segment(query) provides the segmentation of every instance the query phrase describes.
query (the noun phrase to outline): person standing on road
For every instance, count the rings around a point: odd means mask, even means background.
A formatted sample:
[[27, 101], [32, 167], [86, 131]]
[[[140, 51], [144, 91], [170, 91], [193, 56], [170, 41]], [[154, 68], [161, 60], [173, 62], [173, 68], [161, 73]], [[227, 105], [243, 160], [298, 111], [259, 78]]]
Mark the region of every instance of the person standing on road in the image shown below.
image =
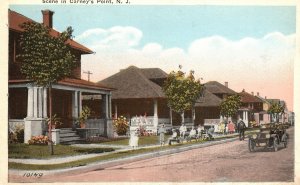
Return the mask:
[[239, 138], [241, 140], [239, 141], [244, 140], [244, 134], [246, 126], [244, 122], [243, 122], [241, 118], [238, 123]]
[[160, 127], [158, 131], [160, 137], [159, 141], [161, 146], [163, 146], [165, 142], [165, 135], [166, 131], [165, 126], [163, 123], [161, 126], [160, 124]]

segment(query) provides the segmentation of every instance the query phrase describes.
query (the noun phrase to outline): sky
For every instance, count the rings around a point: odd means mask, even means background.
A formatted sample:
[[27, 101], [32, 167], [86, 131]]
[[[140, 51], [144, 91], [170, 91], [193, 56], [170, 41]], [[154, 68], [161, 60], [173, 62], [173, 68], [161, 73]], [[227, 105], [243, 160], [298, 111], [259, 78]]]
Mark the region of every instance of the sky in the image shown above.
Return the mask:
[[[183, 66], [184, 71], [194, 70], [197, 78], [202, 78], [202, 83], [209, 81], [229, 82], [229, 87], [237, 92], [241, 92], [244, 88], [248, 92], [259, 93], [262, 97], [284, 99], [289, 109], [293, 111], [293, 68], [295, 52], [296, 6], [223, 6], [201, 5], [143, 5], [121, 6], [69, 6], [15, 5], [9, 8], [39, 22], [42, 22], [41, 9], [49, 9], [54, 11], [53, 26], [59, 31], [63, 31], [69, 26], [73, 26], [75, 40], [93, 50], [95, 54], [82, 56], [82, 69], [92, 71], [91, 80], [96, 82], [108, 77], [131, 65], [144, 68], [151, 67], [159, 67], [168, 73], [173, 70], [177, 70], [179, 65]], [[82, 79], [87, 79], [87, 74], [82, 74]]]

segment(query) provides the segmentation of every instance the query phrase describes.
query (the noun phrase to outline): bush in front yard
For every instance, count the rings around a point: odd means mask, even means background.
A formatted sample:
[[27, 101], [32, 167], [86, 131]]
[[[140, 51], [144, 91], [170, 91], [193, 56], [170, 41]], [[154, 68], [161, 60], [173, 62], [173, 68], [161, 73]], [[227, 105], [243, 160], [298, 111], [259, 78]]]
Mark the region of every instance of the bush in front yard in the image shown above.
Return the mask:
[[118, 135], [125, 135], [129, 127], [129, 126], [128, 122], [124, 116], [120, 116], [120, 117], [114, 120], [113, 123], [115, 129]]
[[30, 140], [29, 139], [28, 144], [35, 145], [33, 144], [40, 145], [47, 145], [48, 143], [48, 137], [43, 135], [38, 135], [40, 136], [32, 136]]

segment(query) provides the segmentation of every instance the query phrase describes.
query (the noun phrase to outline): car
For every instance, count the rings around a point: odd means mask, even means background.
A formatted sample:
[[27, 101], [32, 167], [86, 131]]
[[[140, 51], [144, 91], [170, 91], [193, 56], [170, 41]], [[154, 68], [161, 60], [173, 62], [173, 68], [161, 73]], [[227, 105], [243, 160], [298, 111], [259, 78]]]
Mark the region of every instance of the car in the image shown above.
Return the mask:
[[270, 124], [265, 124], [261, 126], [259, 132], [254, 134], [250, 135], [248, 143], [248, 147], [250, 152], [254, 152], [257, 147], [262, 147], [272, 149], [276, 152], [277, 151], [279, 146], [283, 146], [285, 148], [287, 147], [288, 141], [288, 135], [286, 132], [286, 126], [280, 123], [268, 123]]

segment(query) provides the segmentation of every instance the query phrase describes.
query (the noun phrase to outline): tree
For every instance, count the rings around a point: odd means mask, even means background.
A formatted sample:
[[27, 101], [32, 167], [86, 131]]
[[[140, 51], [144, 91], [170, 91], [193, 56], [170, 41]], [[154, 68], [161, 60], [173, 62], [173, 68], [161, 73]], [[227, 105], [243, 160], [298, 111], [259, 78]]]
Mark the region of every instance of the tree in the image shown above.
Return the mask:
[[70, 75], [72, 70], [76, 66], [75, 56], [71, 52], [70, 46], [67, 44], [67, 40], [71, 38], [73, 30], [70, 26], [65, 31], [60, 34], [56, 36], [50, 36], [50, 28], [46, 27], [42, 24], [33, 22], [26, 22], [20, 25], [22, 29], [24, 29], [20, 37], [20, 45], [21, 51], [19, 55], [17, 56], [20, 60], [22, 64], [21, 67], [21, 72], [25, 75], [27, 79], [32, 80], [37, 86], [49, 88], [49, 111], [50, 121], [48, 129], [48, 135], [51, 147], [51, 154], [53, 154], [53, 146], [51, 134], [52, 110], [52, 84]]
[[[194, 71], [191, 70], [187, 76], [183, 71], [181, 71], [182, 66], [179, 66], [179, 70], [177, 72], [173, 71], [169, 74], [163, 86], [163, 90], [165, 94], [167, 97], [168, 105], [171, 109], [180, 114], [183, 115], [184, 111], [189, 110], [193, 107], [196, 101], [200, 96], [201, 91], [202, 87], [199, 79], [196, 80], [194, 76]], [[184, 122], [184, 118], [182, 115], [182, 122]]]
[[279, 114], [283, 114], [285, 109], [285, 105], [282, 105], [278, 102], [273, 103], [275, 102], [271, 103], [271, 105], [268, 110], [268, 114], [270, 114], [272, 118], [273, 115], [275, 117], [275, 121], [278, 122], [279, 120]]
[[229, 96], [221, 102], [220, 107], [220, 114], [223, 116], [228, 117], [226, 118], [234, 116], [237, 112], [241, 105], [241, 98], [238, 94]]

